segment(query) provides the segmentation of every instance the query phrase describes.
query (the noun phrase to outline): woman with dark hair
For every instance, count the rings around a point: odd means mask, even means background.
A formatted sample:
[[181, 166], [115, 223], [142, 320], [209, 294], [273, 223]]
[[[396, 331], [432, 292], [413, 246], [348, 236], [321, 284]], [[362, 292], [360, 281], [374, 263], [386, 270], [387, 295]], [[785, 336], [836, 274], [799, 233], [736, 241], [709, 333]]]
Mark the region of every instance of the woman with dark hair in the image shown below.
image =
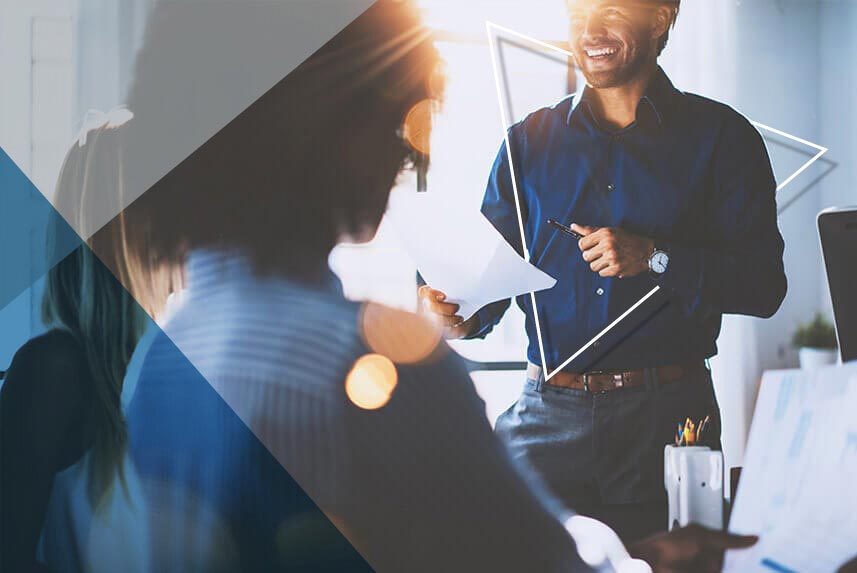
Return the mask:
[[[149, 494], [153, 564], [161, 571], [245, 570], [300, 570], [379, 571], [525, 569], [536, 555], [542, 571], [572, 570], [578, 560], [573, 543], [559, 521], [529, 489], [493, 436], [467, 373], [433, 326], [410, 314], [346, 301], [326, 262], [330, 250], [341, 240], [367, 241], [375, 234], [397, 176], [426, 138], [430, 125], [405, 122], [414, 107], [436, 106], [441, 94], [437, 52], [410, 2], [378, 1], [147, 191], [126, 211], [130, 249], [139, 242], [153, 258], [185, 266], [185, 299], [150, 349], [128, 414], [132, 457]], [[238, 29], [233, 38], [205, 33], [226, 22], [252, 30], [257, 20], [268, 25], [279, 16], [271, 4], [246, 2], [236, 17], [229, 4], [161, 5], [152, 15], [128, 103], [136, 113], [127, 156], [139, 158], [148, 142], [193, 120], [186, 100], [224, 71], [206, 64], [206, 57], [242, 48]], [[320, 523], [330, 518], [358, 553], [348, 548], [338, 532]], [[168, 91], [175, 115], [160, 105]]]

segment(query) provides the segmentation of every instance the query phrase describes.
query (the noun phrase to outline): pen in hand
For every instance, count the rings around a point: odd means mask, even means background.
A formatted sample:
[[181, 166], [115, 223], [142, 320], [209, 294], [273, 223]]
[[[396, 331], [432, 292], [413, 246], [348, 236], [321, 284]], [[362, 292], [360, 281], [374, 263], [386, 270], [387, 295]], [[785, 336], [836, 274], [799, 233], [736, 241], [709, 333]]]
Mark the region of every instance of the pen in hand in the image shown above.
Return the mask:
[[580, 234], [572, 230], [572, 229], [553, 219], [547, 219], [547, 224], [551, 225], [561, 232], [577, 240], [583, 239], [583, 235]]

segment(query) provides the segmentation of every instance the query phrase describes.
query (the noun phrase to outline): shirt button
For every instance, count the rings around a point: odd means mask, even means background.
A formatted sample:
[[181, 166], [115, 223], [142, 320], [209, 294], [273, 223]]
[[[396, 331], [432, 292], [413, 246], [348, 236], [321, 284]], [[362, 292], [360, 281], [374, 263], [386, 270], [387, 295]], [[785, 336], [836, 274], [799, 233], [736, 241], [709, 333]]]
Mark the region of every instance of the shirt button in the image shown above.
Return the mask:
[[596, 341], [593, 343], [593, 347], [596, 349], [599, 348], [601, 344], [600, 341]]
[[613, 136], [613, 141], [618, 143], [622, 141], [622, 136], [620, 135], [615, 135], [617, 136]]
[[609, 192], [613, 192], [615, 189], [615, 185], [611, 183], [607, 185], [607, 191]]
[[600, 287], [596, 290], [596, 294], [599, 296], [602, 296], [604, 293], [604, 289], [601, 287]]

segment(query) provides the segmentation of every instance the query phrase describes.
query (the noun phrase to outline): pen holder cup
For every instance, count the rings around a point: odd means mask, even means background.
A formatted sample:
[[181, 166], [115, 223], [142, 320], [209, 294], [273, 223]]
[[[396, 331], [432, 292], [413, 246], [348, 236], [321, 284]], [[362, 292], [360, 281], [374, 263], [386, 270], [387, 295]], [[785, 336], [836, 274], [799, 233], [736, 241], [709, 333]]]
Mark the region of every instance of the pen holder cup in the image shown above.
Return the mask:
[[664, 479], [668, 500], [669, 530], [695, 523], [717, 530], [723, 528], [723, 470], [724, 466], [722, 452], [701, 446], [682, 446], [666, 445], [664, 452]]

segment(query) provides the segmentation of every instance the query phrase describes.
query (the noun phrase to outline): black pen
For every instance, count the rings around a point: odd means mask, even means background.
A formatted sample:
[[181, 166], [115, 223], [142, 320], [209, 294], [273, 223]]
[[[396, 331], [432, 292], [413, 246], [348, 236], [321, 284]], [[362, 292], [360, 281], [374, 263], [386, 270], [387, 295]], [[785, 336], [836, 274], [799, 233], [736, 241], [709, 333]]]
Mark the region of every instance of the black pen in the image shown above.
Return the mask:
[[551, 219], [547, 219], [547, 224], [551, 225], [563, 233], [569, 236], [578, 240], [583, 238], [584, 236], [574, 231], [570, 228], [555, 220]]

